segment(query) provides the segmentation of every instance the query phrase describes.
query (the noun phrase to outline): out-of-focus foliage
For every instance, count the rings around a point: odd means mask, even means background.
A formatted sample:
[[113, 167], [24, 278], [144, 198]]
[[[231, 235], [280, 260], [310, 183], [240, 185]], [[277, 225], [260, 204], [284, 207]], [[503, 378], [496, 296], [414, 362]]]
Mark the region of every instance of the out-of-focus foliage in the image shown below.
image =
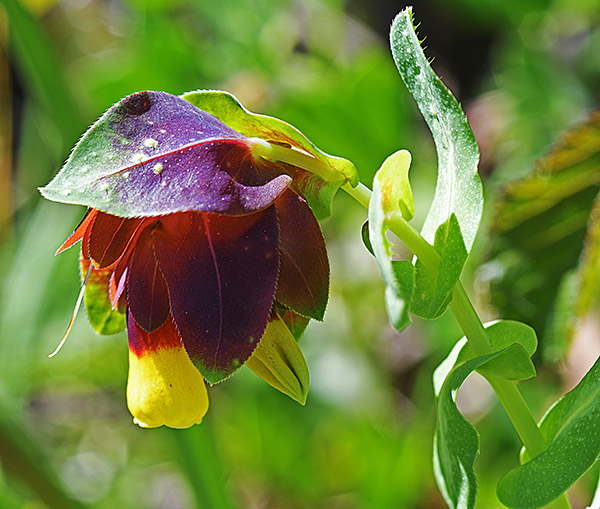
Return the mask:
[[590, 120], [568, 132], [546, 157], [539, 161], [533, 173], [507, 186], [495, 200], [495, 209], [490, 241], [491, 251], [487, 269], [495, 272], [497, 276], [491, 279], [491, 300], [501, 313], [525, 321], [544, 334], [544, 352], [547, 358], [556, 361], [563, 357], [577, 325], [576, 318], [583, 318], [593, 304], [597, 291], [599, 271], [598, 202], [600, 163], [600, 114], [596, 113]]
[[[46, 357], [63, 333], [78, 292], [77, 253], [73, 249], [53, 259], [54, 251], [85, 212], [74, 207], [40, 202], [36, 187], [44, 185], [63, 163], [79, 135], [108, 105], [137, 90], [162, 90], [176, 94], [200, 88], [220, 88], [235, 94], [249, 110], [277, 116], [295, 125], [323, 150], [353, 160], [367, 185], [384, 159], [401, 147], [413, 153], [411, 173], [417, 223], [422, 223], [433, 193], [436, 163], [434, 146], [394, 67], [386, 39], [391, 19], [404, 6], [395, 2], [323, 0], [148, 1], [4, 0], [0, 26], [0, 110], [13, 113], [0, 119], [1, 192], [10, 191], [10, 200], [0, 200], [0, 274], [0, 435], [20, 443], [24, 459], [34, 450], [38, 468], [11, 469], [8, 460], [22, 453], [0, 446], [0, 505], [10, 507], [44, 503], [45, 492], [71, 499], [73, 507], [142, 507], [222, 507], [333, 508], [444, 507], [433, 479], [431, 457], [434, 422], [431, 373], [460, 335], [452, 317], [444, 314], [437, 322], [417, 323], [398, 335], [388, 324], [377, 266], [359, 239], [365, 212], [343, 195], [335, 199], [332, 217], [323, 223], [332, 267], [331, 297], [324, 324], [311, 324], [302, 340], [313, 382], [306, 407], [297, 406], [245, 368], [227, 383], [211, 389], [211, 409], [203, 425], [186, 431], [142, 430], [132, 424], [125, 405], [127, 347], [126, 336], [98, 337], [81, 315], [63, 351], [51, 361]], [[480, 146], [486, 189], [526, 173], [560, 131], [585, 118], [600, 98], [600, 10], [595, 0], [422, 1], [413, 4], [435, 70], [463, 104]], [[480, 507], [496, 505], [495, 485], [500, 475], [516, 465], [517, 440], [501, 408], [491, 406], [481, 386], [475, 393], [469, 378], [458, 395], [462, 412], [478, 422], [483, 454], [477, 464]], [[539, 415], [560, 389], [559, 378], [542, 372], [535, 387], [523, 383], [524, 394]], [[583, 505], [589, 501], [594, 481], [586, 478], [571, 493]]]

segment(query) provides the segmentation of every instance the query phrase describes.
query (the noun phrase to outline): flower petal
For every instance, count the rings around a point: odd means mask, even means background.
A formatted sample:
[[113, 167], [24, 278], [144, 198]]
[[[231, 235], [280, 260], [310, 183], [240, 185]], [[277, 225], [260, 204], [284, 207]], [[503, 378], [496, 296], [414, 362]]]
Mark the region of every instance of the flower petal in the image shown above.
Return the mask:
[[151, 235], [152, 226], [148, 226], [141, 234], [137, 240], [127, 268], [127, 300], [130, 311], [137, 324], [147, 332], [152, 332], [164, 323], [170, 313], [169, 300], [169, 295], [166, 283], [160, 270], [154, 254]]
[[186, 428], [201, 422], [208, 408], [208, 400], [206, 386], [201, 375], [191, 362], [186, 353], [171, 317], [158, 329], [149, 333], [140, 328], [130, 313], [128, 321], [128, 334], [130, 349], [129, 360], [130, 364], [127, 389], [127, 404], [135, 422], [142, 427], [154, 428], [163, 425], [175, 428]]
[[252, 165], [251, 150], [246, 138], [207, 113], [178, 97], [161, 92], [141, 92], [127, 97], [109, 109], [82, 138], [61, 170], [47, 186], [40, 190], [45, 197], [59, 202], [81, 204], [123, 217], [155, 216], [189, 210], [207, 211], [233, 215], [248, 214], [268, 207], [288, 186], [291, 180], [290, 176], [278, 174], [272, 181], [256, 186], [241, 185], [231, 176], [230, 171], [240, 165]]
[[192, 361], [211, 384], [221, 381], [238, 369], [251, 354], [263, 333], [269, 317], [276, 288], [279, 260], [279, 239], [276, 209], [272, 207], [260, 213], [239, 217], [233, 217], [199, 213], [175, 214], [161, 218], [161, 225], [153, 231], [155, 253], [168, 286], [173, 317], [186, 349]]
[[278, 302], [302, 315], [322, 321], [328, 299], [329, 285], [329, 266], [324, 239], [318, 223], [305, 200], [288, 189], [276, 203], [276, 207], [279, 215], [281, 235], [281, 258], [280, 273], [276, 297]]
[[77, 227], [72, 233], [58, 249], [55, 253], [55, 256], [65, 251], [71, 247], [76, 243], [82, 239], [92, 224], [98, 211], [94, 209], [89, 209], [84, 217]]
[[275, 300], [274, 310], [284, 322], [296, 340], [298, 341], [306, 329], [310, 321], [310, 318], [305, 317], [285, 308]]
[[126, 249], [144, 220], [137, 218], [128, 219], [119, 217], [101, 212], [97, 212], [96, 217], [91, 227], [89, 234], [89, 254], [97, 268], [103, 268], [108, 267], [115, 263], [124, 253]]

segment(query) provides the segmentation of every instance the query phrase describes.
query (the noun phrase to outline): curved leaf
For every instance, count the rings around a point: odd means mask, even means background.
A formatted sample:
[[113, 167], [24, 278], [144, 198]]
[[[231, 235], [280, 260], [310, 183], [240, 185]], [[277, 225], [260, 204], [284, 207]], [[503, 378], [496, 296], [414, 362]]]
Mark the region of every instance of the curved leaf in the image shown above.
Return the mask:
[[501, 502], [511, 508], [526, 509], [543, 507], [562, 494], [594, 464], [600, 455], [600, 359], [593, 366], [578, 385], [554, 404], [540, 422], [540, 428], [545, 439], [550, 445], [546, 451], [506, 474], [501, 480], [498, 486], [498, 496]]
[[[390, 182], [394, 182], [394, 175], [399, 176], [395, 182], [401, 182], [406, 178], [411, 159], [410, 153], [405, 150], [395, 153], [392, 166], [386, 166], [387, 160], [375, 176], [373, 186], [373, 192], [369, 206], [369, 238], [385, 284], [385, 299], [388, 316], [393, 326], [398, 330], [403, 330], [410, 322], [408, 311], [413, 292], [414, 280], [414, 268], [410, 260], [393, 260], [392, 245], [386, 236], [388, 229], [385, 223], [386, 212], [401, 211], [402, 200], [409, 200], [406, 196], [399, 198], [397, 192], [405, 188], [403, 184], [397, 184], [391, 185]], [[393, 198], [385, 194], [392, 191]], [[405, 203], [405, 209], [411, 210]]]
[[[482, 375], [504, 378], [510, 380], [522, 380], [530, 378], [536, 375], [536, 371], [531, 359], [537, 348], [537, 338], [534, 330], [524, 323], [507, 320], [498, 320], [484, 325], [494, 351], [499, 351], [511, 347], [514, 352], [510, 355], [505, 355], [500, 358], [489, 361], [486, 365], [478, 370]], [[459, 360], [465, 360], [473, 357], [473, 352], [468, 342], [460, 353]]]
[[462, 338], [455, 346], [449, 355], [434, 372], [433, 379], [436, 402], [436, 429], [434, 439], [434, 470], [437, 483], [446, 502], [450, 508], [472, 508], [475, 504], [477, 484], [474, 468], [474, 463], [479, 452], [479, 437], [477, 431], [462, 415], [456, 405], [456, 395], [459, 388], [470, 373], [475, 370], [484, 371], [491, 366], [509, 366], [514, 363], [515, 359], [523, 356], [528, 357], [521, 345], [512, 345], [494, 353], [461, 362], [461, 353], [466, 345], [466, 338]]
[[417, 104], [432, 133], [438, 156], [438, 176], [434, 199], [426, 219], [422, 232], [425, 239], [432, 243], [439, 233], [438, 229], [443, 225], [447, 224], [452, 214], [456, 215], [466, 250], [470, 252], [480, 221], [483, 202], [482, 187], [477, 171], [479, 157], [477, 144], [464, 114], [457, 101], [432, 70], [423, 52], [413, 26], [412, 8], [405, 8], [394, 20], [391, 28], [390, 37], [391, 50], [397, 67], [404, 82]]

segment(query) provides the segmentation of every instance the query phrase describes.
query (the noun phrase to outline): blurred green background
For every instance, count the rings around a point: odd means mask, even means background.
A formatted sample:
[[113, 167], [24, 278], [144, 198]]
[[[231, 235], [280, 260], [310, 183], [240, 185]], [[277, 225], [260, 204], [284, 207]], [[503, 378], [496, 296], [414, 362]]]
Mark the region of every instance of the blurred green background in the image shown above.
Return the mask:
[[[211, 407], [203, 425], [185, 431], [143, 430], [134, 425], [126, 408], [127, 336], [96, 337], [82, 313], [60, 355], [48, 360], [64, 330], [79, 290], [76, 249], [53, 258], [54, 251], [82, 217], [84, 209], [42, 201], [36, 189], [52, 178], [81, 134], [108, 106], [135, 90], [154, 89], [178, 94], [202, 87], [229, 90], [250, 110], [277, 116], [295, 125], [323, 150], [352, 159], [367, 185], [384, 158], [401, 147], [413, 152], [412, 181], [417, 202], [417, 223], [424, 218], [435, 181], [436, 158], [430, 135], [397, 74], [387, 44], [387, 29], [404, 2], [355, 0], [173, 0], [1, 0], [0, 17], [0, 508], [80, 507], [109, 508], [444, 508], [432, 476], [431, 453], [434, 420], [431, 373], [461, 334], [450, 313], [435, 322], [418, 321], [401, 335], [388, 326], [377, 267], [359, 239], [366, 212], [346, 196], [336, 197], [333, 216], [323, 223], [332, 269], [330, 302], [324, 323], [311, 323], [301, 343], [311, 370], [312, 390], [304, 408], [276, 392], [245, 367], [228, 382], [209, 389]], [[413, 3], [416, 21], [434, 68], [463, 104], [481, 147], [481, 174], [489, 198], [507, 181], [526, 174], [562, 130], [585, 119], [600, 102], [600, 9], [597, 0], [418, 0]], [[480, 379], [473, 377], [459, 395], [462, 409], [481, 432], [482, 454], [477, 464], [480, 484], [478, 507], [496, 508], [495, 485], [501, 475], [517, 464], [518, 440], [506, 417]], [[541, 363], [538, 380], [521, 385], [537, 416], [592, 363], [599, 349], [597, 335], [581, 362]], [[488, 207], [476, 249], [465, 278], [486, 321], [497, 315], [478, 266], [490, 248]], [[598, 473], [593, 471], [570, 492], [575, 507], [586, 507]]]

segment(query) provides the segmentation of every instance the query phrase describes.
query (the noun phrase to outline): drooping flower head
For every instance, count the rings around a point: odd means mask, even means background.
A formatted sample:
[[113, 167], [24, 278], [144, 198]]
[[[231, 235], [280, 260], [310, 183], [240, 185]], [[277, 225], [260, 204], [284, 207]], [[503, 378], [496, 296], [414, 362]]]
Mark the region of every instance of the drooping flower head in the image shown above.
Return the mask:
[[149, 427], [161, 426], [186, 427], [201, 421], [209, 405], [203, 378], [213, 385], [227, 378], [245, 363], [270, 384], [304, 404], [308, 387], [308, 370], [296, 341], [310, 319], [322, 320], [328, 296], [329, 268], [324, 241], [316, 217], [328, 215], [330, 199], [341, 184], [357, 181], [354, 168], [348, 161], [324, 155], [294, 128], [274, 118], [248, 113], [231, 95], [219, 92], [198, 92], [179, 97], [160, 92], [142, 92], [127, 97], [109, 109], [81, 139], [63, 168], [41, 194], [52, 200], [89, 206], [86, 216], [58, 252], [81, 240], [81, 271], [85, 284], [85, 301], [90, 322], [99, 333], [112, 334], [127, 327], [130, 355], [127, 403], [137, 423]]

